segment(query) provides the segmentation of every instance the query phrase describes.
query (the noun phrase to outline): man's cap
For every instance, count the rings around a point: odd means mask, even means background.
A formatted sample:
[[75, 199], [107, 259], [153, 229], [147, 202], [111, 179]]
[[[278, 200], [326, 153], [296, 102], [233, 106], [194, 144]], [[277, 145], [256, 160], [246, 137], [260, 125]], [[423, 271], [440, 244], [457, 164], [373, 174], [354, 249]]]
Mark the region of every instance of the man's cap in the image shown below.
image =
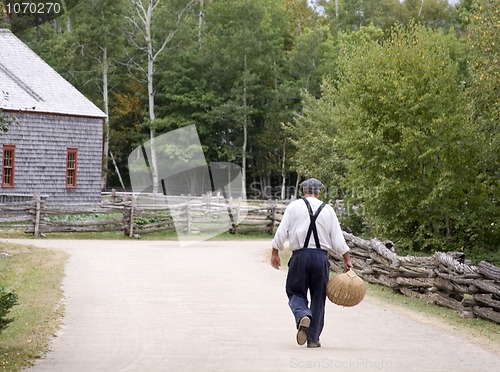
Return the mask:
[[301, 187], [307, 191], [317, 192], [322, 190], [324, 186], [318, 179], [314, 178], [310, 178], [301, 183]]

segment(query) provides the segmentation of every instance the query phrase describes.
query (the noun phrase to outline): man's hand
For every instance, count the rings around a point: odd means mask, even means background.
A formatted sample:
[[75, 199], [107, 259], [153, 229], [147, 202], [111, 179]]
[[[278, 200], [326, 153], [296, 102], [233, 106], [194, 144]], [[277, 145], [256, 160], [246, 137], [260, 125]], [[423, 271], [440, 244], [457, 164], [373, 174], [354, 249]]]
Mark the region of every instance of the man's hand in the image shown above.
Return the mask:
[[272, 267], [278, 270], [280, 269], [281, 263], [277, 248], [276, 250], [274, 247], [272, 250], [271, 263]]
[[345, 268], [345, 272], [349, 271], [353, 266], [352, 262], [350, 258], [350, 256], [348, 252], [346, 252], [343, 256]]

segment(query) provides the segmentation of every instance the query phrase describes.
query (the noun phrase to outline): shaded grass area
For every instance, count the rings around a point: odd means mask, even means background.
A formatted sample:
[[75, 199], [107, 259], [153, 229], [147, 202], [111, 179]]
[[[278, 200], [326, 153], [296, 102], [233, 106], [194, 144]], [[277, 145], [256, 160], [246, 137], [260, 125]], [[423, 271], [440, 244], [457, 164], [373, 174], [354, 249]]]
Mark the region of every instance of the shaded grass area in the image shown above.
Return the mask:
[[[396, 311], [403, 313], [422, 322], [431, 324], [448, 332], [455, 332], [475, 343], [482, 345], [495, 352], [500, 355], [500, 325], [480, 318], [464, 318], [455, 310], [429, 303], [427, 299], [410, 298], [388, 287], [381, 285], [367, 283], [367, 299], [375, 302], [382, 306], [389, 306]], [[291, 254], [290, 250], [286, 249], [280, 252], [281, 264], [281, 270], [287, 271], [287, 264]], [[271, 247], [265, 255], [265, 261], [270, 264], [271, 252]], [[336, 275], [332, 271], [331, 275]]]
[[0, 334], [0, 371], [18, 371], [23, 367], [28, 366], [34, 358], [41, 357], [47, 350], [51, 336], [55, 334], [64, 311], [62, 300], [63, 294], [61, 286], [64, 274], [64, 266], [68, 257], [66, 252], [0, 242], [0, 252], [9, 253], [9, 257], [0, 259], [0, 286], [16, 292], [19, 304], [13, 307], [8, 315], [15, 319], [4, 332]]

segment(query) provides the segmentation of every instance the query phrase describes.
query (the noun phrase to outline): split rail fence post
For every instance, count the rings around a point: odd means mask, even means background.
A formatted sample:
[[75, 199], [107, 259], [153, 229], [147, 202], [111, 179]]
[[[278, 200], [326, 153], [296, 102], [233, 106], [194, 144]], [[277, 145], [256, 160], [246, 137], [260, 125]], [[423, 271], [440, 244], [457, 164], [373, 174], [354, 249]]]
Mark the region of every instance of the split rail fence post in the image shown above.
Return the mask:
[[135, 198], [133, 194], [129, 197], [131, 197], [130, 215], [129, 232], [129, 237], [132, 238], [133, 236], [134, 217], [135, 202]]
[[40, 230], [40, 225], [41, 205], [41, 197], [40, 193], [36, 193], [35, 196], [35, 212], [34, 231], [34, 236], [37, 237], [40, 235], [39, 228]]
[[[236, 217], [234, 221], [234, 234], [238, 234], [239, 226], [240, 211], [241, 205], [241, 201], [242, 199], [243, 198], [239, 197], [237, 206]], [[232, 197], [231, 200], [233, 200]]]
[[191, 234], [192, 226], [191, 227], [192, 222], [191, 215], [190, 194], [188, 194], [187, 198], [186, 209], [187, 227], [187, 232], [186, 230], [187, 235], [189, 235]]

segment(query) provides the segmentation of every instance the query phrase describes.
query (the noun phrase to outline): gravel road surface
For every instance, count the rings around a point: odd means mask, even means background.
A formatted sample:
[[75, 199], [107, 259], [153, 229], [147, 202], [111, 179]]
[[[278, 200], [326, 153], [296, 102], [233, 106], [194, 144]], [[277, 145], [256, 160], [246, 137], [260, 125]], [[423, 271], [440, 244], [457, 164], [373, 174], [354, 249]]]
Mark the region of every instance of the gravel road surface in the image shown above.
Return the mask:
[[10, 240], [14, 242], [66, 250], [70, 254], [64, 284], [66, 313], [60, 333], [52, 341], [50, 351], [29, 370], [35, 372], [109, 372], [122, 371], [141, 372], [170, 371], [174, 372], [309, 371], [492, 371], [500, 371], [500, 353], [473, 342], [454, 332], [449, 332], [431, 322], [423, 321], [369, 298], [354, 308], [343, 308], [328, 302], [321, 348], [311, 349], [296, 344], [294, 322], [284, 290], [286, 272], [272, 269], [267, 261], [268, 241], [209, 241], [182, 248], [174, 241]]

